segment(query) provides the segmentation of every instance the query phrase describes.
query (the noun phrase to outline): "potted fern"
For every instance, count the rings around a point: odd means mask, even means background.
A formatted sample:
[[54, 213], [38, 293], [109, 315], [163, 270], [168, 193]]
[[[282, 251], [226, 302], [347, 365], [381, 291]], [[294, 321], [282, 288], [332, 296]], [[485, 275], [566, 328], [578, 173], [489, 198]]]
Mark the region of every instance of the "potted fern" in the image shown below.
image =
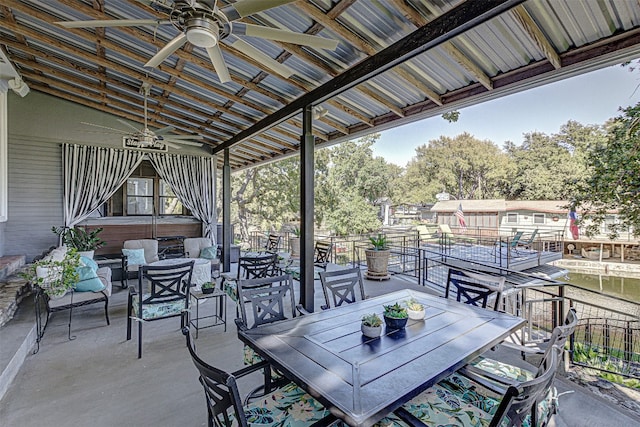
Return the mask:
[[370, 237], [369, 240], [371, 244], [371, 247], [365, 250], [367, 266], [367, 271], [365, 275], [368, 279], [381, 280], [386, 280], [391, 278], [388, 272], [388, 263], [390, 256], [390, 252], [387, 239], [383, 234], [379, 233], [376, 237]]
[[370, 313], [363, 316], [361, 326], [361, 331], [363, 335], [369, 338], [376, 338], [380, 336], [382, 327], [382, 320], [378, 315], [374, 313]]
[[396, 302], [395, 304], [391, 305], [384, 305], [384, 312], [383, 316], [387, 329], [395, 330], [404, 329], [407, 323], [408, 319], [408, 314], [407, 309]]
[[85, 228], [78, 227], [72, 228], [56, 227], [52, 227], [52, 232], [57, 235], [61, 236], [63, 244], [77, 250], [81, 256], [85, 256], [89, 258], [93, 258], [96, 249], [103, 247], [106, 243], [100, 238], [98, 236], [104, 229], [100, 227], [89, 231]]

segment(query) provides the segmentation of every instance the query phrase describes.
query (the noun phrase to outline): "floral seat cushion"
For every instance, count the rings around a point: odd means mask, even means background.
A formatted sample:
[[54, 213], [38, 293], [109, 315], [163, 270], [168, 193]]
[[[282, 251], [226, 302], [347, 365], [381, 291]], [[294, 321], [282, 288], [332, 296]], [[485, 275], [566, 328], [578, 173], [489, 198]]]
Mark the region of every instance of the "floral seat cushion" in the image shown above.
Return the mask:
[[[457, 374], [452, 374], [404, 405], [405, 409], [428, 425], [445, 425], [449, 427], [458, 426], [463, 427], [482, 427], [488, 425], [495, 413], [501, 401], [501, 397], [495, 395], [490, 391]], [[538, 427], [544, 425], [551, 411], [552, 391], [538, 406]], [[506, 417], [501, 420], [500, 426], [506, 426], [510, 424], [509, 419]], [[530, 427], [530, 416], [526, 417], [523, 427]]]
[[235, 278], [234, 279], [228, 278], [225, 277], [223, 283], [223, 290], [233, 301], [237, 303], [238, 299], [237, 286], [237, 282]]
[[[142, 316], [139, 312], [139, 297], [137, 294], [132, 296], [132, 303], [134, 315], [136, 317], [145, 320], [149, 320], [167, 317], [181, 314], [185, 309], [185, 300], [183, 299], [174, 301], [148, 304], [143, 304], [142, 309]], [[150, 296], [147, 294], [143, 294], [143, 300]]]
[[[266, 395], [244, 407], [244, 410], [249, 426], [282, 427], [306, 427], [323, 418], [329, 415], [329, 411], [326, 409], [317, 401], [300, 388], [293, 383], [289, 383], [275, 391]], [[233, 426], [238, 425], [234, 418]]]
[[501, 377], [515, 380], [521, 382], [532, 380], [536, 374], [526, 369], [491, 359], [490, 358], [478, 357], [471, 362], [470, 364], [475, 367], [495, 375], [501, 376]]

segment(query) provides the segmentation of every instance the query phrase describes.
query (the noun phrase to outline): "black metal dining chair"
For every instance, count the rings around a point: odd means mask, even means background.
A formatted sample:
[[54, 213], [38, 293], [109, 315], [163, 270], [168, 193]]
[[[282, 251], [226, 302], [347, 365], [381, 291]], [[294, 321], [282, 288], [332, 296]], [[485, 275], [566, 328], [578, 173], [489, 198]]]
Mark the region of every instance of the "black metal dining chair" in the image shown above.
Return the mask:
[[553, 384], [558, 367], [559, 351], [555, 347], [556, 351], [551, 351], [535, 377], [526, 381], [517, 381], [501, 379], [489, 380], [485, 377], [468, 372], [462, 373], [454, 373], [419, 395], [394, 412], [411, 426], [442, 425], [486, 425], [490, 427], [504, 426], [509, 427], [520, 427], [524, 425], [537, 426], [546, 426], [549, 420], [557, 411], [557, 393]]
[[137, 289], [130, 288], [128, 298], [127, 340], [131, 339], [132, 320], [136, 320], [138, 324], [138, 358], [142, 358], [142, 323], [180, 316], [182, 328], [187, 324], [189, 301], [189, 291], [194, 263], [194, 260], [183, 263], [159, 266], [146, 265], [140, 266]]
[[469, 272], [450, 268], [448, 274], [444, 297], [448, 299], [455, 290], [456, 301], [472, 305], [487, 308], [489, 302], [493, 300], [492, 310], [497, 310], [501, 301], [502, 292], [504, 288], [505, 278], [501, 276], [494, 276]]
[[278, 250], [280, 245], [281, 237], [281, 236], [273, 234], [270, 233], [267, 237], [267, 241], [264, 248], [265, 251], [271, 253], [277, 253]]
[[326, 272], [320, 272], [319, 275], [325, 300], [325, 305], [321, 306], [322, 310], [341, 306], [343, 304], [349, 304], [366, 299], [364, 289], [362, 275], [359, 268], [344, 269]]
[[333, 247], [333, 243], [326, 241], [316, 241], [314, 249], [314, 266], [326, 270], [327, 266], [330, 261], [331, 252]]
[[269, 371], [269, 365], [264, 361], [241, 369], [232, 373], [228, 373], [205, 362], [197, 353], [190, 335], [189, 329], [185, 327], [182, 331], [186, 338], [187, 346], [193, 362], [199, 373], [199, 380], [204, 389], [208, 415], [208, 427], [230, 427], [235, 424], [242, 427], [257, 426], [265, 427], [288, 426], [304, 427], [311, 426], [327, 426], [337, 419], [316, 400], [296, 385], [289, 382], [265, 395], [250, 404], [243, 404], [237, 383], [238, 379], [260, 370]]

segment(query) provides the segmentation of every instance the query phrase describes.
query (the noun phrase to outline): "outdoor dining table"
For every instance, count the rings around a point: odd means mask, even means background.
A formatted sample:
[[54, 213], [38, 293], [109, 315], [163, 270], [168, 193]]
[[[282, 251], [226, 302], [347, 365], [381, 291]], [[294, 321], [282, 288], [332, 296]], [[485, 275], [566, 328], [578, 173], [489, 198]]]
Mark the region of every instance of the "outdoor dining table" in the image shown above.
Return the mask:
[[[366, 427], [373, 424], [440, 380], [499, 343], [524, 324], [524, 319], [411, 290], [402, 290], [359, 302], [282, 321], [252, 329], [238, 329], [239, 338], [254, 349], [287, 377], [320, 401], [335, 415], [352, 427]], [[383, 305], [401, 303], [413, 297], [426, 306], [425, 320], [409, 320], [405, 329], [388, 331], [383, 327], [382, 336], [375, 339], [365, 338], [360, 332], [361, 318], [364, 314], [377, 313], [382, 317]]]

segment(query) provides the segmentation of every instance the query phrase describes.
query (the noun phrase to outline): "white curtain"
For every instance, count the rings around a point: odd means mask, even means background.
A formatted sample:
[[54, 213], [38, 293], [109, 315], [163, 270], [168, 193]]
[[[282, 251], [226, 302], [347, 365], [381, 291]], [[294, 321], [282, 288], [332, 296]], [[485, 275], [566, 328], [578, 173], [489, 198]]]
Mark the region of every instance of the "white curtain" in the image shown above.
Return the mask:
[[144, 154], [138, 151], [68, 144], [63, 144], [64, 203], [64, 220], [65, 226], [70, 228], [88, 217], [88, 215], [109, 199], [126, 180], [137, 166], [141, 163]]
[[192, 213], [198, 219], [203, 223], [203, 236], [208, 237], [215, 243], [215, 229], [217, 221], [215, 204], [216, 198], [215, 192], [216, 180], [215, 157], [203, 157], [154, 153], [149, 153], [148, 157], [161, 178], [167, 182], [177, 197]]

